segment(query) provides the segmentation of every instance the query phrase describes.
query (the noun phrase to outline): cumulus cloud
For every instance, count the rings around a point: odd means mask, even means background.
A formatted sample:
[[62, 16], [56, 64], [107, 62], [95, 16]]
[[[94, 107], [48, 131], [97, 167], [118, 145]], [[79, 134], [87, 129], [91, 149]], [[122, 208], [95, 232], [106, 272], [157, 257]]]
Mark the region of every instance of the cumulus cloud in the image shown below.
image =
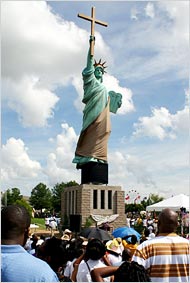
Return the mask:
[[112, 166], [111, 170], [113, 171], [112, 180], [113, 184], [116, 180], [116, 183], [119, 182], [125, 186], [126, 182], [126, 179], [130, 182], [134, 184], [139, 184], [144, 187], [153, 188], [151, 187], [156, 187], [155, 181], [154, 181], [150, 171], [149, 170], [147, 166], [145, 161], [141, 158], [137, 156], [130, 154], [123, 153], [118, 151], [116, 151], [111, 154], [109, 159], [110, 159]]
[[44, 172], [48, 177], [49, 183], [52, 185], [62, 182], [67, 182], [71, 180], [75, 180], [79, 182], [78, 177], [78, 172], [74, 170], [75, 165], [71, 163], [73, 158], [74, 158], [74, 154], [77, 140], [78, 140], [78, 137], [75, 132], [73, 128], [68, 125], [67, 123], [63, 123], [61, 126], [62, 127], [62, 131], [61, 133], [57, 135], [56, 139], [55, 150], [48, 155], [46, 169], [45, 167]]
[[39, 162], [31, 160], [27, 152], [27, 148], [24, 143], [21, 139], [10, 138], [5, 145], [3, 145], [1, 150], [2, 164], [1, 172], [2, 180], [3, 182], [8, 180], [11, 179], [12, 181], [17, 179], [18, 178], [26, 178], [24, 179], [31, 178], [35, 178], [41, 171], [41, 166]]
[[106, 74], [104, 78], [104, 82], [103, 82], [107, 89], [109, 91], [113, 90], [114, 91], [122, 94], [122, 104], [121, 108], [118, 109], [117, 114], [121, 114], [122, 115], [128, 113], [132, 111], [134, 111], [134, 107], [132, 99], [132, 92], [131, 90], [124, 87], [121, 87], [119, 84], [119, 82], [115, 77], [108, 74]]
[[152, 3], [148, 3], [145, 8], [145, 12], [146, 16], [151, 17], [149, 18], [154, 18], [155, 14], [154, 9], [154, 4]]
[[[164, 108], [166, 107], [161, 107], [160, 109], [154, 108], [152, 110], [152, 114], [149, 118], [148, 116], [139, 118], [137, 123], [134, 123], [135, 132], [134, 130], [133, 135], [135, 137], [147, 136], [145, 137], [158, 138], [159, 140], [163, 140], [166, 138], [175, 139], [179, 134], [183, 135], [187, 135], [187, 134], [189, 130], [189, 108], [188, 104], [186, 105], [185, 105], [184, 109], [178, 111], [174, 114], [171, 114], [168, 109]], [[188, 96], [188, 91], [186, 91], [186, 96]]]
[[[21, 122], [25, 126], [35, 126], [42, 127], [47, 125], [47, 121], [53, 114], [55, 107], [59, 100], [55, 92], [56, 87], [61, 85], [65, 86], [73, 81], [75, 87], [77, 78], [81, 77], [81, 71], [86, 60], [88, 37], [88, 32], [80, 28], [73, 22], [66, 21], [53, 13], [49, 5], [44, 1], [31, 1], [26, 3], [25, 1], [9, 2], [2, 2], [2, 56], [3, 98], [10, 108], [17, 112]], [[109, 48], [105, 43], [99, 33], [96, 34], [96, 41], [97, 56], [101, 56], [107, 59], [111, 57]]]
[[4, 100], [6, 96], [7, 105], [14, 111], [18, 113], [19, 119], [23, 126], [27, 127], [31, 126], [40, 127], [47, 125], [47, 120], [53, 116], [53, 109], [59, 100], [59, 98], [52, 92], [46, 88], [38, 86], [38, 79], [34, 77], [24, 77], [18, 81], [11, 80], [6, 77], [3, 81], [3, 85], [2, 89], [4, 96]]
[[162, 140], [166, 137], [174, 138], [174, 136], [169, 132], [168, 131], [171, 127], [171, 115], [167, 109], [163, 107], [159, 108], [161, 109], [152, 109], [152, 116], [150, 117], [142, 117], [138, 118], [139, 122], [134, 124], [135, 130], [136, 131], [132, 134], [137, 137], [141, 136], [156, 137]]

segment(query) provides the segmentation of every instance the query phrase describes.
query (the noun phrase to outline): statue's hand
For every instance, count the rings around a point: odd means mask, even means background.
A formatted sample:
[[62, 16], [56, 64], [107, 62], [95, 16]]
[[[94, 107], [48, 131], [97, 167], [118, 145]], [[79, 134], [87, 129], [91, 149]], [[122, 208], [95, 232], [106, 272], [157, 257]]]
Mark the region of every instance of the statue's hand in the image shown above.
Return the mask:
[[91, 35], [90, 36], [89, 42], [95, 41], [95, 36]]

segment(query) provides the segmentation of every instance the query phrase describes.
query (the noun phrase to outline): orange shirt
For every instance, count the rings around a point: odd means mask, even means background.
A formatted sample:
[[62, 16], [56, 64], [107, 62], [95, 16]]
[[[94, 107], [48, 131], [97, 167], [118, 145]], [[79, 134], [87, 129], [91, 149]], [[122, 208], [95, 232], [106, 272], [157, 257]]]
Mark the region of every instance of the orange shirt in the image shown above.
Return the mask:
[[128, 242], [124, 240], [122, 241], [124, 248], [129, 250], [131, 254], [132, 257], [134, 253], [138, 245], [139, 244], [132, 244], [126, 243]]

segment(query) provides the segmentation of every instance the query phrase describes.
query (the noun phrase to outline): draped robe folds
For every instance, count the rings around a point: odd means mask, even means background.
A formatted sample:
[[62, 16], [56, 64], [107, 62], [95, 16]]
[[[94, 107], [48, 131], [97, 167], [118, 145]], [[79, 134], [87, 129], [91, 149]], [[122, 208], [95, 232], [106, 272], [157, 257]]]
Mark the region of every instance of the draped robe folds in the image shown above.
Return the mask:
[[96, 78], [94, 74], [94, 68], [92, 65], [91, 68], [85, 68], [83, 71], [83, 80], [84, 96], [82, 101], [85, 105], [83, 112], [83, 123], [82, 128], [75, 153], [75, 158], [73, 159], [73, 163], [83, 164], [91, 161], [100, 162], [107, 162], [107, 148], [108, 140], [111, 130], [110, 118], [109, 101], [108, 94], [106, 89], [104, 85], [99, 82]]

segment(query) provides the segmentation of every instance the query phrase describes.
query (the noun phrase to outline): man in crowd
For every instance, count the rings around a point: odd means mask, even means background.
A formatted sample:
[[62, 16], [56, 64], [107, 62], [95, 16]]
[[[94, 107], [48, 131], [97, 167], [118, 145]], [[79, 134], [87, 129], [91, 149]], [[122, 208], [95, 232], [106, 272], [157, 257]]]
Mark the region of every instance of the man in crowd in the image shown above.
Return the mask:
[[153, 282], [189, 282], [189, 241], [179, 236], [175, 233], [178, 223], [178, 217], [177, 213], [170, 209], [166, 208], [160, 213], [158, 223], [158, 236], [150, 240], [144, 242], [138, 246], [132, 258], [132, 260], [144, 266], [148, 272], [150, 277]]
[[28, 212], [23, 206], [15, 205], [9, 205], [11, 206], [4, 207], [1, 212], [1, 235], [2, 239], [1, 252], [1, 282], [57, 282], [59, 281], [55, 273], [46, 262], [39, 259], [35, 257], [30, 254], [23, 248], [28, 238], [29, 234], [29, 229], [31, 221], [30, 216]]

